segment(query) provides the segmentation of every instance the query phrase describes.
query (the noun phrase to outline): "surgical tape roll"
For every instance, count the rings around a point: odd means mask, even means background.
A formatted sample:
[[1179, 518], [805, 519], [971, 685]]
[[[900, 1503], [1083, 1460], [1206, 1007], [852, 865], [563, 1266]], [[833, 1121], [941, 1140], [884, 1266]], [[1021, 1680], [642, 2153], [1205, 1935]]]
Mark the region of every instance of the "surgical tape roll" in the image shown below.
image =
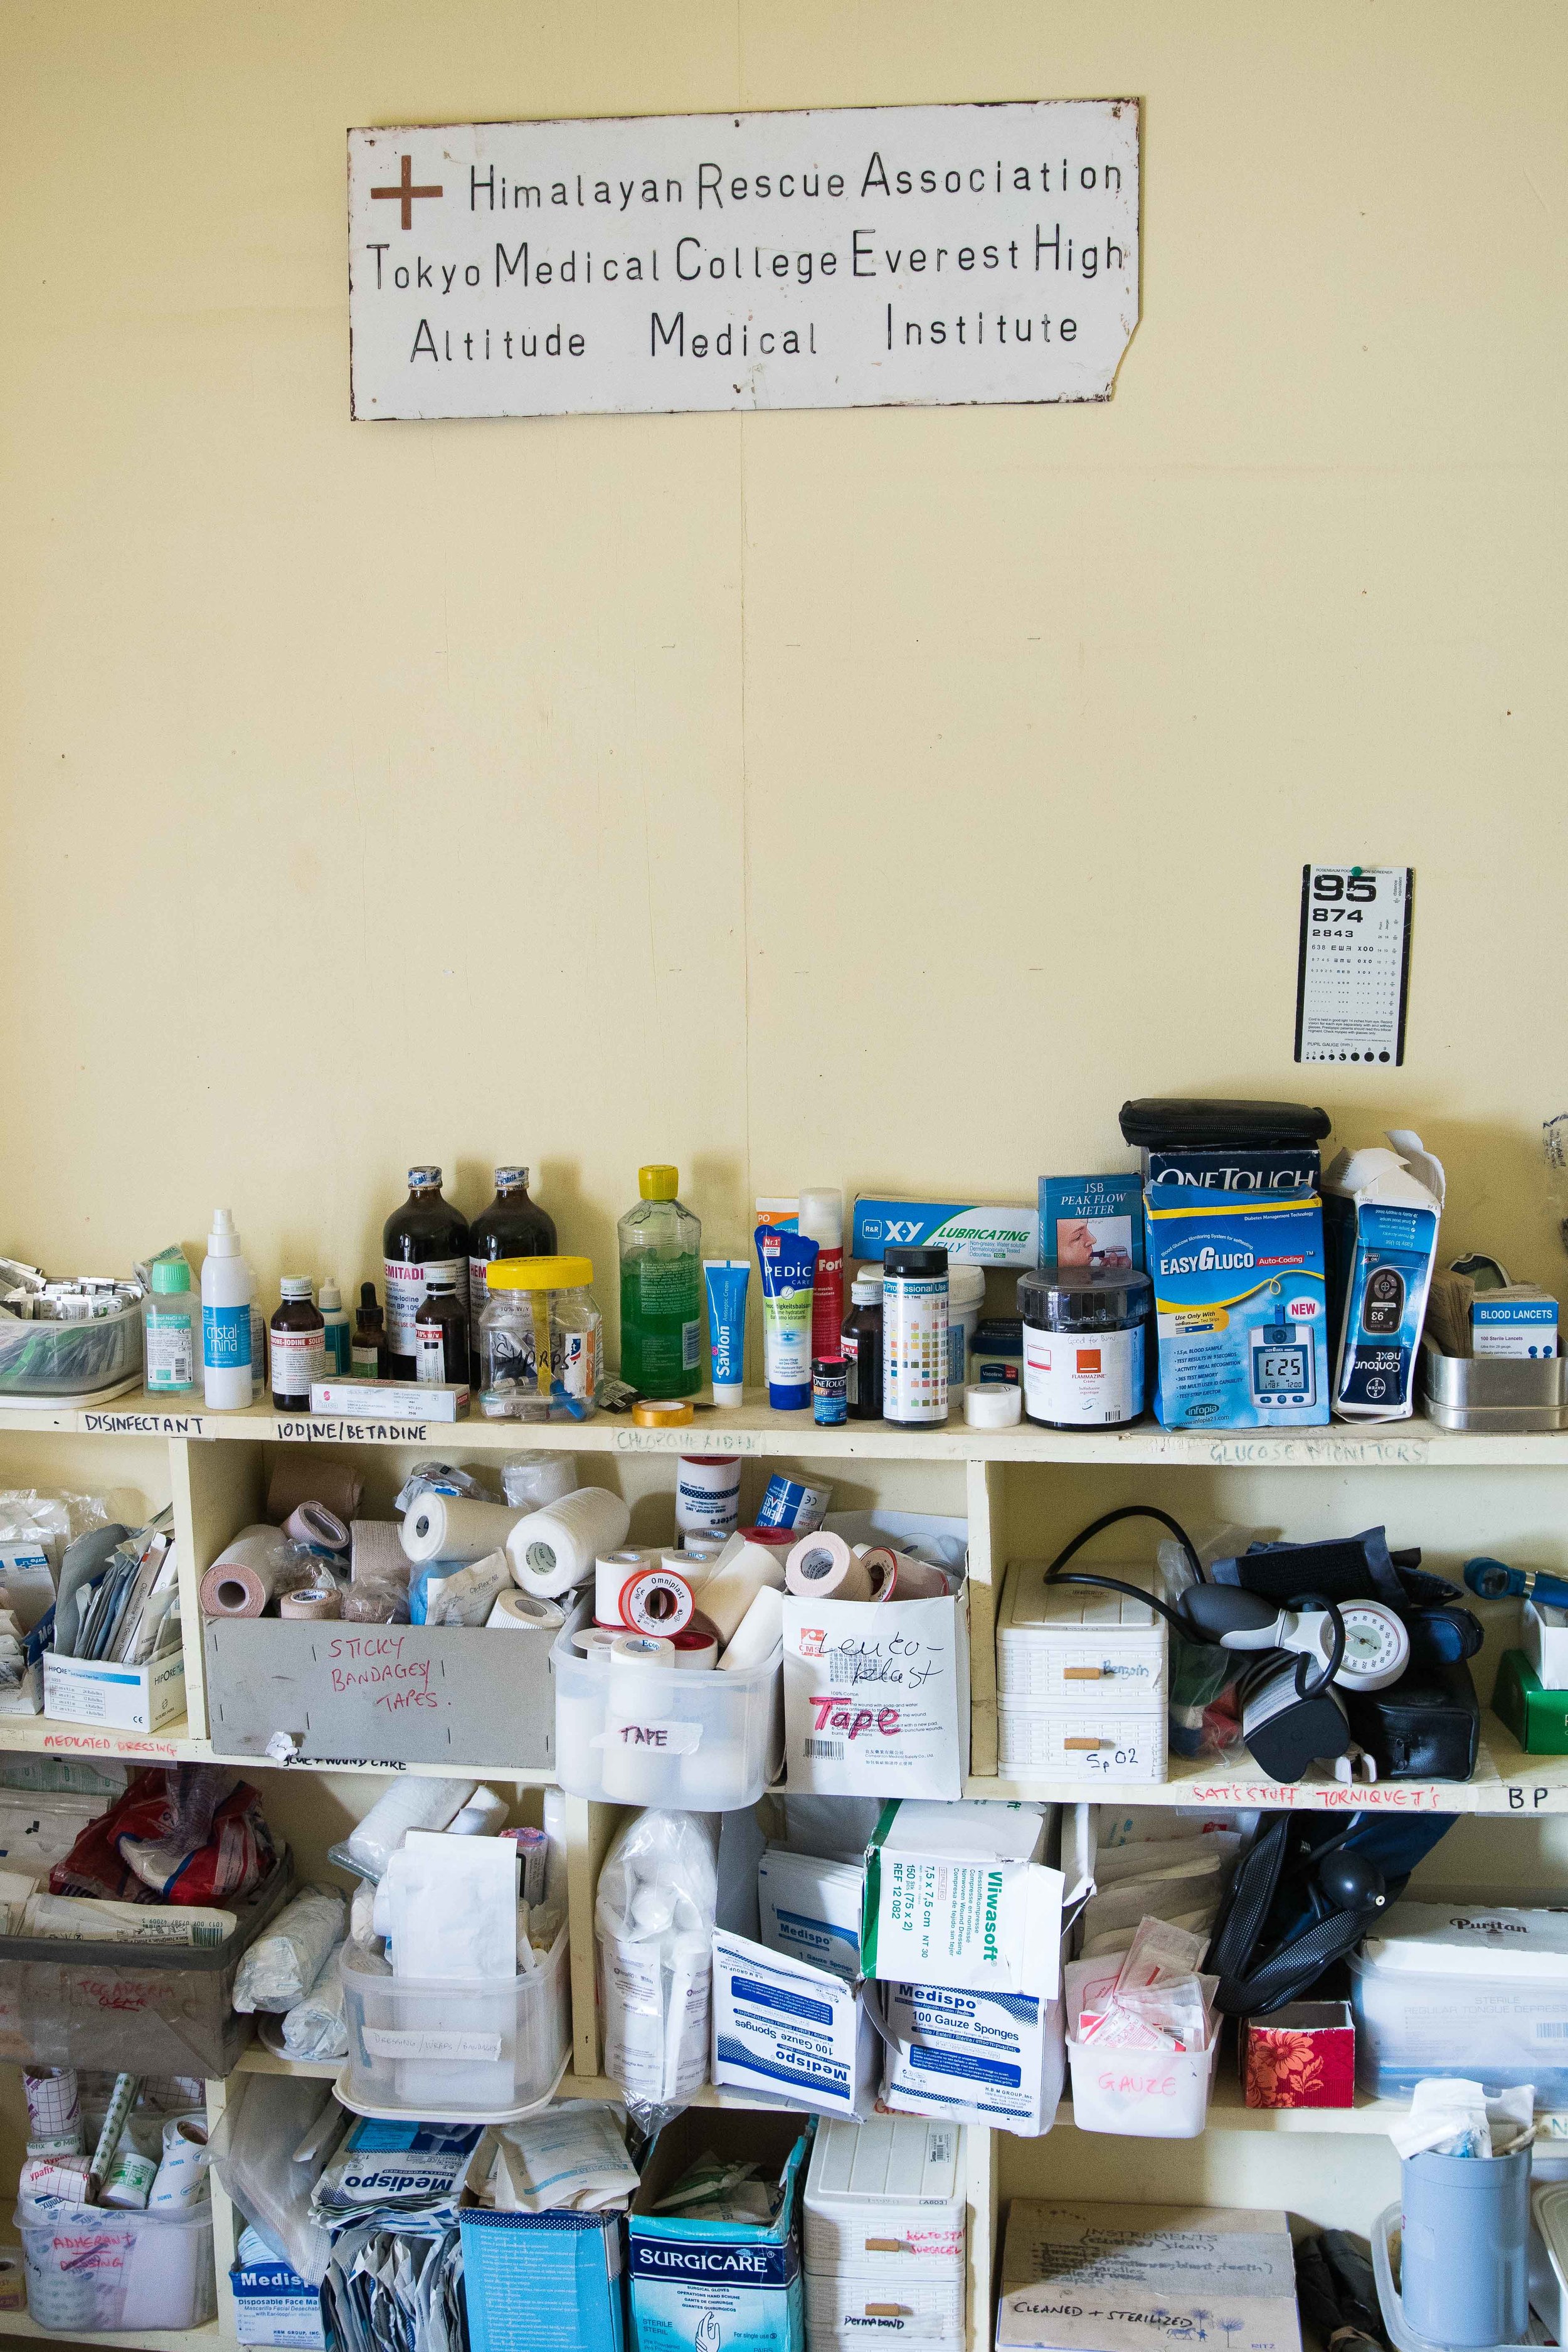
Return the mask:
[[205, 2125], [194, 2117], [173, 2118], [164, 2126], [162, 2158], [148, 2200], [149, 2210], [170, 2212], [189, 2210], [207, 2195], [206, 2176], [211, 2159]]
[[607, 1664], [609, 1655], [619, 1634], [616, 1628], [595, 1626], [580, 1627], [573, 1635], [574, 1645], [590, 1660], [598, 1659]]
[[500, 1465], [503, 1491], [509, 1504], [531, 1510], [545, 1507], [576, 1489], [580, 1484], [576, 1463], [572, 1455], [544, 1449], [530, 1449], [503, 1458]]
[[617, 1625], [623, 1622], [619, 1613], [620, 1596], [628, 1580], [643, 1569], [656, 1564], [661, 1555], [655, 1549], [626, 1546], [601, 1553], [595, 1563], [595, 1616], [599, 1624]]
[[304, 1580], [305, 1572], [297, 1549], [277, 1527], [257, 1523], [242, 1530], [223, 1550], [203, 1577], [199, 1593], [200, 1608], [206, 1616], [259, 1617], [280, 1589]]
[[879, 1601], [903, 1601], [948, 1597], [950, 1588], [940, 1569], [901, 1553], [891, 1555], [891, 1574], [878, 1584], [874, 1597]]
[[340, 1618], [342, 1613], [342, 1598], [335, 1587], [310, 1586], [298, 1589], [283, 1595], [279, 1601], [279, 1613], [281, 1618], [292, 1620], [324, 1620]]
[[717, 1641], [714, 1633], [698, 1621], [694, 1622], [669, 1637], [673, 1654], [673, 1663], [677, 1669], [711, 1671], [717, 1664]]
[[619, 1619], [629, 1629], [640, 1633], [671, 1635], [689, 1625], [696, 1607], [692, 1589], [684, 1576], [662, 1564], [637, 1570], [629, 1576], [620, 1594]]
[[800, 1540], [789, 1552], [785, 1570], [785, 1588], [796, 1597], [864, 1602], [872, 1597], [871, 1579], [865, 1561], [858, 1558], [842, 1537], [826, 1530], [818, 1530]]
[[681, 1742], [669, 1720], [675, 1654], [670, 1641], [658, 1636], [624, 1634], [616, 1636], [608, 1654], [608, 1685], [605, 1701], [603, 1786], [606, 1800], [647, 1805], [673, 1805], [679, 1801], [683, 1764]]
[[353, 1522], [363, 1492], [363, 1478], [352, 1465], [337, 1461], [322, 1460], [315, 1448], [285, 1446], [279, 1451], [269, 1480], [266, 1507], [270, 1519], [281, 1524], [301, 1502], [320, 1502], [343, 1522]]
[[405, 1554], [416, 1565], [437, 1559], [457, 1565], [469, 1565], [506, 1544], [510, 1531], [526, 1514], [522, 1508], [427, 1491], [416, 1497], [403, 1518], [400, 1541]]
[[556, 1604], [522, 1592], [510, 1586], [499, 1594], [485, 1622], [487, 1627], [532, 1632], [559, 1630], [563, 1622], [563, 1612]]
[[337, 1552], [349, 1549], [351, 1538], [349, 1527], [325, 1506], [318, 1501], [307, 1501], [299, 1505], [284, 1522], [283, 1532], [298, 1543]]
[[543, 1509], [519, 1517], [505, 1539], [515, 1583], [538, 1597], [554, 1599], [594, 1578], [595, 1559], [625, 1545], [630, 1523], [629, 1508], [622, 1498], [604, 1488], [587, 1486]]
[[719, 1669], [742, 1670], [764, 1664], [782, 1644], [784, 1630], [784, 1595], [777, 1588], [764, 1587], [756, 1593], [737, 1630], [723, 1649]]
[[739, 1533], [731, 1538], [697, 1590], [701, 1612], [713, 1624], [721, 1650], [730, 1643], [760, 1591], [768, 1588], [784, 1590], [786, 1554], [783, 1548], [753, 1542]]

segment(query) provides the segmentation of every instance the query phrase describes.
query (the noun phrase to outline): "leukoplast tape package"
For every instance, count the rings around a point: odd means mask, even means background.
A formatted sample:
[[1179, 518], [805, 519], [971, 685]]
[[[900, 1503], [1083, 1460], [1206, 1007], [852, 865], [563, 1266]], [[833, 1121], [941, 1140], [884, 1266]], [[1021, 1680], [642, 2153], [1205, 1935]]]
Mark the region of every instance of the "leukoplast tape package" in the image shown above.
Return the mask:
[[1151, 1186], [1145, 1194], [1149, 1268], [1154, 1288], [1158, 1337], [1157, 1419], [1168, 1429], [1322, 1426], [1330, 1416], [1322, 1208], [1316, 1192], [1237, 1194], [1206, 1188]]
[[1333, 1346], [1332, 1412], [1342, 1420], [1389, 1420], [1411, 1415], [1417, 1356], [1436, 1250], [1438, 1225], [1445, 1195], [1445, 1171], [1412, 1131], [1392, 1130], [1384, 1147], [1341, 1151], [1324, 1179], [1325, 1240], [1328, 1264], [1328, 1301]]

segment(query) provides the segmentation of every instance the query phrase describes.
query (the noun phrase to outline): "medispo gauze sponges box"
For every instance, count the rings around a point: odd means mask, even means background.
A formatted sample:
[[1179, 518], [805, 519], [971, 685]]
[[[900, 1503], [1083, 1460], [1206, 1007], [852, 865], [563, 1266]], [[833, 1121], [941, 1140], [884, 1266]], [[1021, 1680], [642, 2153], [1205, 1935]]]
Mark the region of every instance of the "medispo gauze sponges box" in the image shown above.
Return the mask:
[[1321, 1204], [1316, 1192], [1239, 1194], [1213, 1189], [1160, 1186], [1145, 1192], [1148, 1266], [1154, 1290], [1158, 1336], [1157, 1418], [1168, 1429], [1295, 1427], [1324, 1424], [1330, 1419]]

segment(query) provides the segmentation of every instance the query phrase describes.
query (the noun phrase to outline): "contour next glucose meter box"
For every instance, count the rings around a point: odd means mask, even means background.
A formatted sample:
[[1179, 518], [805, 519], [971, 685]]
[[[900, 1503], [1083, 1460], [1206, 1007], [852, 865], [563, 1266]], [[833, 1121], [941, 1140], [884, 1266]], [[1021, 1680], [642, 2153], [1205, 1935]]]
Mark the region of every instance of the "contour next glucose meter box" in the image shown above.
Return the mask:
[[1323, 1185], [1328, 1297], [1333, 1359], [1332, 1411], [1340, 1419], [1389, 1420], [1411, 1415], [1416, 1360], [1436, 1249], [1438, 1223], [1445, 1195], [1445, 1171], [1412, 1131], [1391, 1130], [1388, 1145], [1340, 1152], [1326, 1173]]
[[1157, 1419], [1168, 1429], [1321, 1426], [1330, 1419], [1321, 1203], [1313, 1192], [1236, 1193], [1202, 1187], [1151, 1185], [1144, 1194], [1150, 1272], [1154, 1288], [1158, 1338]]

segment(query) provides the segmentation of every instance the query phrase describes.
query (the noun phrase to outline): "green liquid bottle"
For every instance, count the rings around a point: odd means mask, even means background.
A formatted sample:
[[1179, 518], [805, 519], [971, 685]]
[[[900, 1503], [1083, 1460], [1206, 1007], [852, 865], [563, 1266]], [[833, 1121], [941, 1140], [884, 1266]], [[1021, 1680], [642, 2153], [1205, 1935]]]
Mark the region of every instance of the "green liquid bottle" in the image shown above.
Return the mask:
[[664, 1399], [689, 1396], [701, 1386], [702, 1283], [700, 1263], [700, 1221], [678, 1201], [679, 1169], [665, 1164], [638, 1169], [640, 1202], [618, 1222], [621, 1280], [621, 1377], [647, 1398]]

